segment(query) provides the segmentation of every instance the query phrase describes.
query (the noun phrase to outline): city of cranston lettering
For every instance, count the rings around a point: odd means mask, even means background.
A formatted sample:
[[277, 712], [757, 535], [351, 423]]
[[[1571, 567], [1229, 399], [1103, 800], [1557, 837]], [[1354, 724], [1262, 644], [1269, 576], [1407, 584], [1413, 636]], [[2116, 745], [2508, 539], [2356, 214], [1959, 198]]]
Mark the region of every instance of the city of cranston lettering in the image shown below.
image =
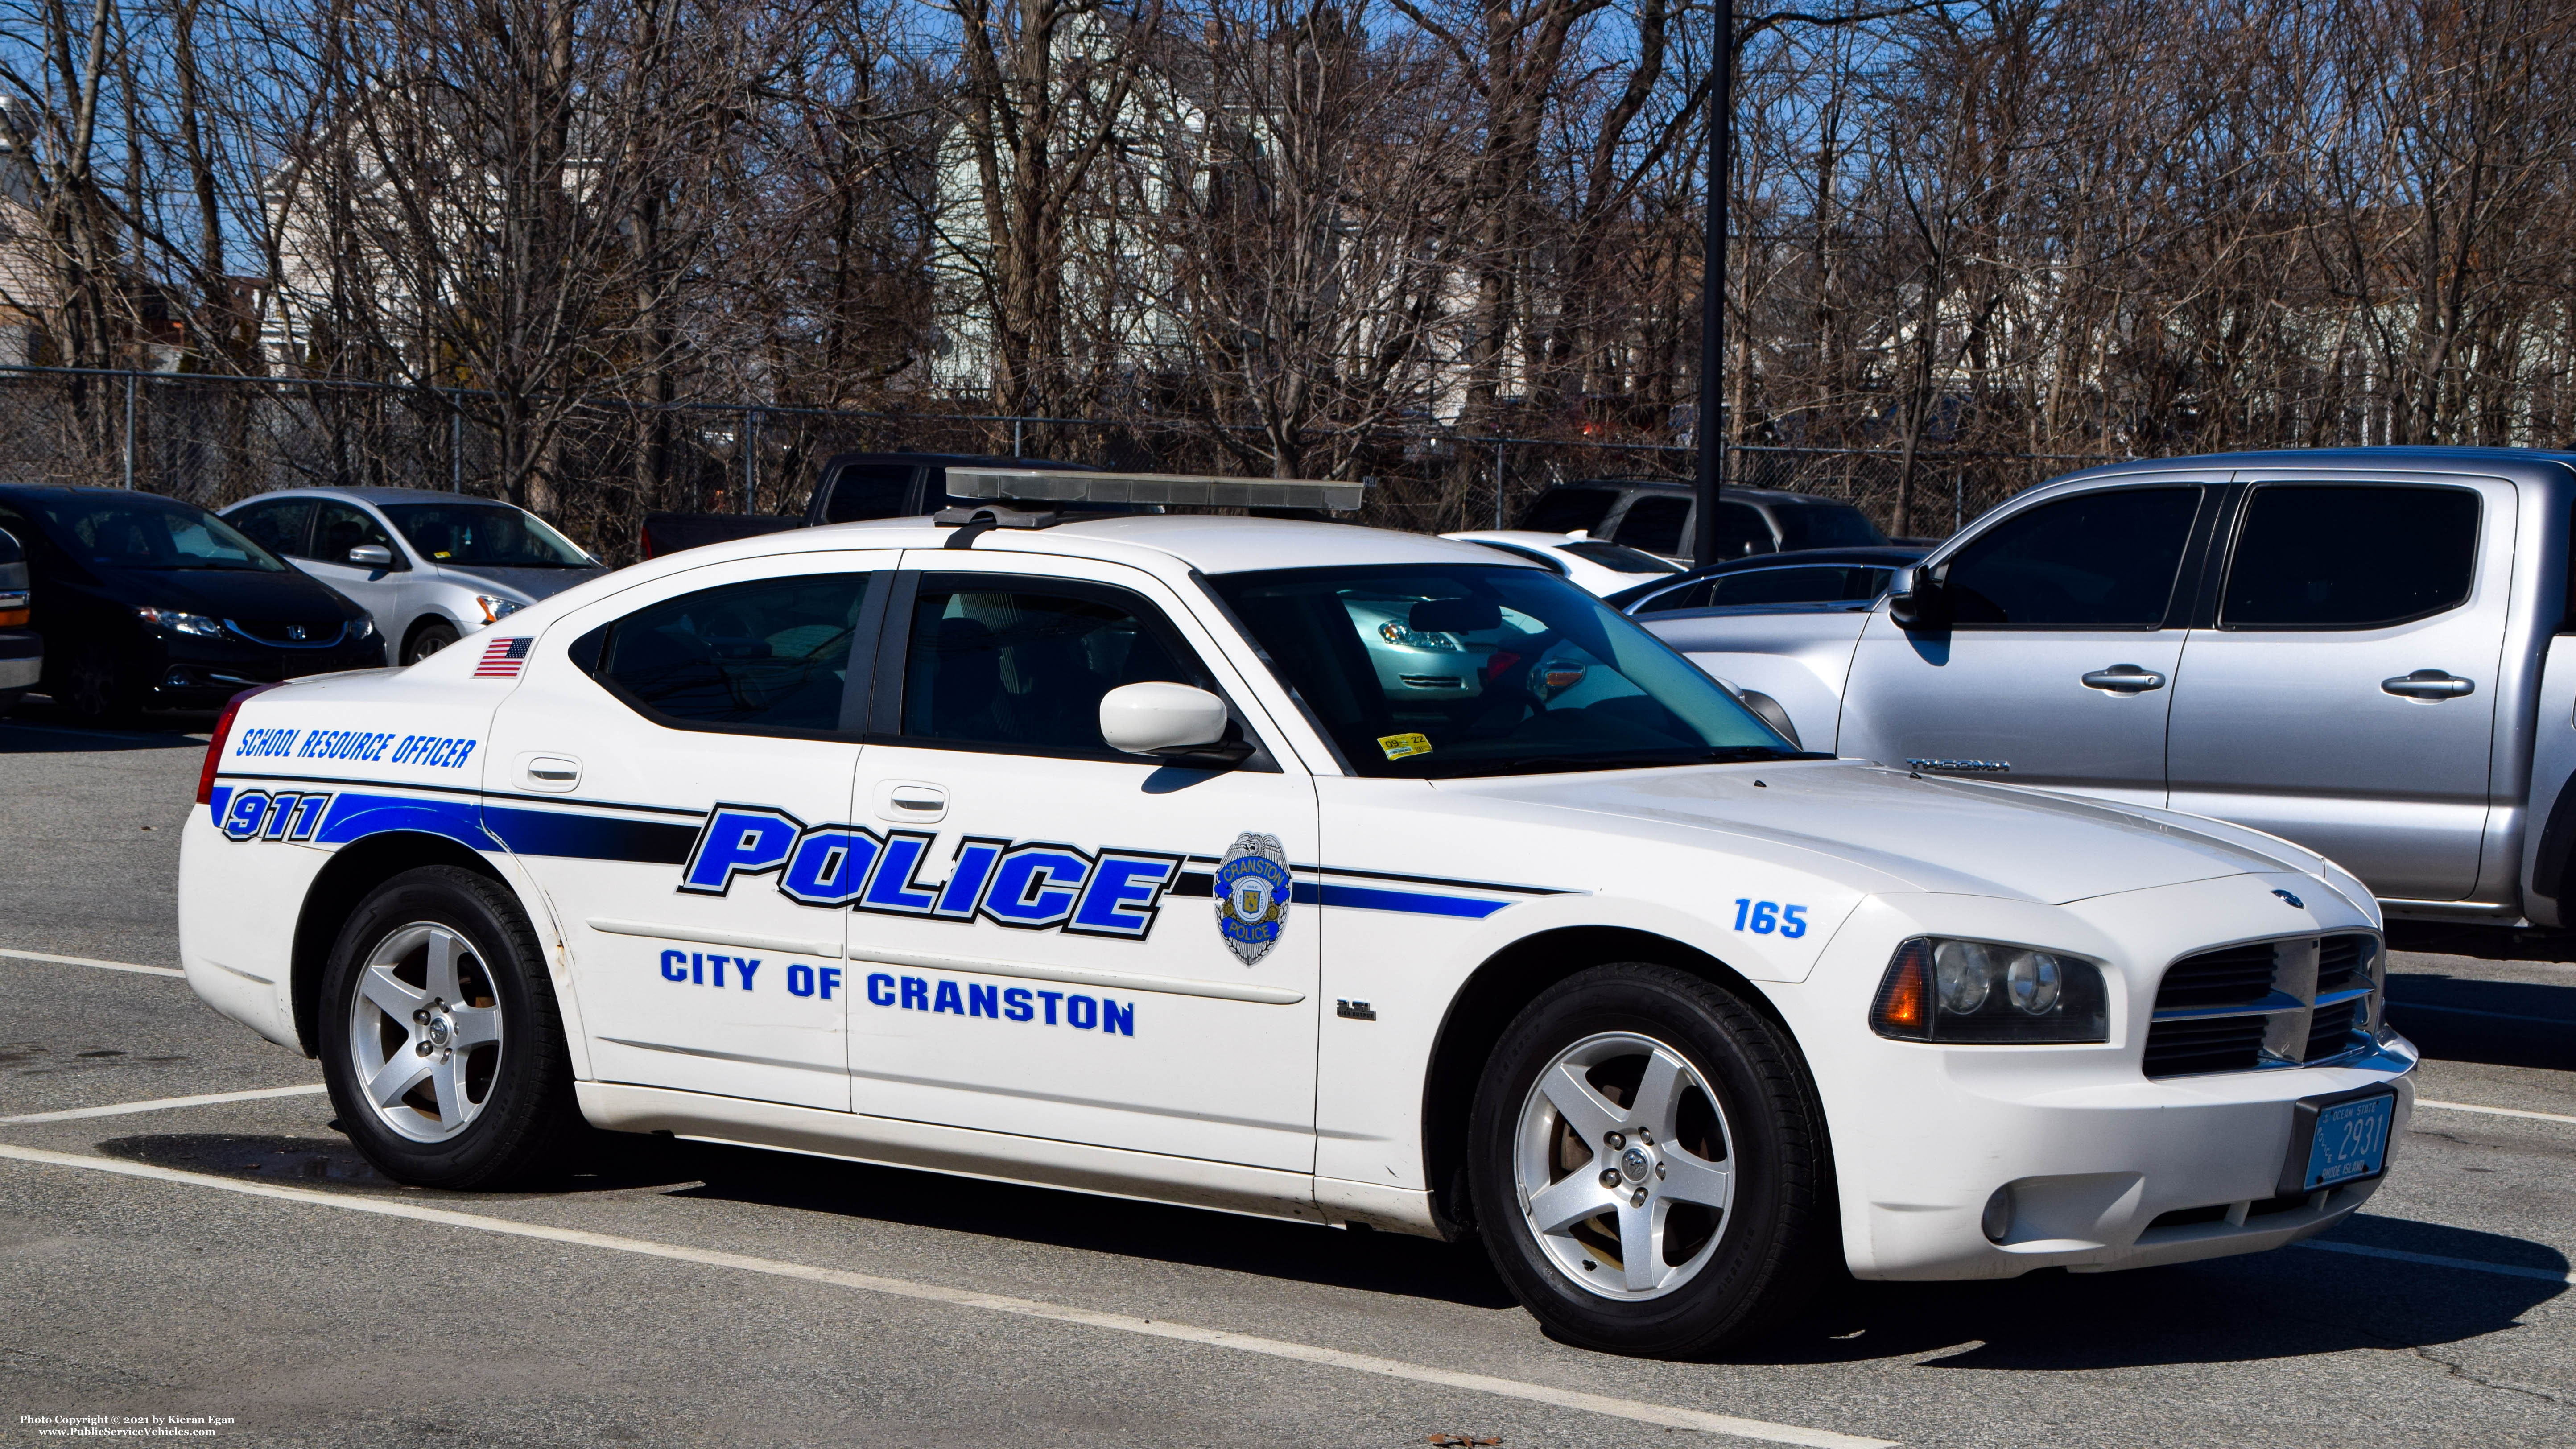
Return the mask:
[[965, 923], [984, 919], [1007, 928], [1141, 940], [1147, 937], [1185, 858], [1179, 854], [1105, 847], [1088, 852], [1068, 844], [965, 835], [941, 860], [936, 833], [835, 824], [808, 826], [784, 810], [723, 803], [711, 813], [683, 866], [682, 893], [727, 895], [738, 877], [775, 874], [775, 889], [798, 904]]

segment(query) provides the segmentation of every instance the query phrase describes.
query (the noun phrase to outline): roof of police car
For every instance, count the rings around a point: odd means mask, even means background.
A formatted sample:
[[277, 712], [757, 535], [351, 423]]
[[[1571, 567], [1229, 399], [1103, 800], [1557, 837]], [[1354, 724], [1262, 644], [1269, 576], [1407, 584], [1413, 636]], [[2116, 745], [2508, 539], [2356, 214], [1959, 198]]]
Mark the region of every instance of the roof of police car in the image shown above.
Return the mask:
[[[1346, 524], [1218, 516], [1164, 514], [1112, 516], [1075, 520], [1040, 529], [998, 528], [975, 537], [971, 549], [959, 550], [958, 566], [967, 567], [971, 553], [1036, 553], [1138, 563], [1140, 553], [1160, 554], [1210, 575], [1273, 569], [1419, 563], [1451, 563], [1536, 569], [1544, 567], [1476, 544], [1454, 542], [1427, 535]], [[955, 530], [918, 518], [863, 521], [771, 534], [673, 556], [714, 558], [721, 549], [736, 557], [754, 557], [788, 548], [941, 547]], [[911, 536], [878, 538], [889, 533]]]

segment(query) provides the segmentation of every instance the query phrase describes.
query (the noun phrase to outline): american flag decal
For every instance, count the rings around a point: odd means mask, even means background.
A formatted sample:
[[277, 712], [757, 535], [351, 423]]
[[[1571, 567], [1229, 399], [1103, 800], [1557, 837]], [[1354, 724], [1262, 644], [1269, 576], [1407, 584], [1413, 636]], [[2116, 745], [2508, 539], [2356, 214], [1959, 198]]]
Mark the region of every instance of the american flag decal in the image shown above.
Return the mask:
[[527, 637], [495, 639], [488, 644], [474, 672], [476, 678], [513, 678], [519, 675], [533, 640]]

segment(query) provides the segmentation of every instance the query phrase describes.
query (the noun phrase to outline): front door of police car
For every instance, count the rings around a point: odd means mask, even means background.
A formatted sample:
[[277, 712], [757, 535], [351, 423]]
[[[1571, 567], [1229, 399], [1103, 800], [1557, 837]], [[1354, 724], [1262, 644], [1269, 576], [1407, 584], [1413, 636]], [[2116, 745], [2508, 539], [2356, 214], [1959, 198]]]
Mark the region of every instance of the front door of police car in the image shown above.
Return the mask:
[[1233, 769], [1179, 768], [1108, 750], [1097, 727], [1101, 696], [1122, 684], [1158, 680], [1192, 683], [1224, 695], [1254, 739], [1264, 732], [1246, 691], [1177, 600], [1143, 572], [1063, 558], [1020, 573], [999, 554], [910, 553], [890, 610], [859, 788], [880, 855], [850, 917], [851, 1061], [855, 1109], [866, 1114], [1303, 1172], [1311, 1171], [1319, 923], [1294, 902], [1290, 868], [1317, 861], [1317, 806], [1311, 779], [1265, 751]]
[[892, 552], [807, 554], [708, 565], [617, 593], [553, 626], [495, 720], [485, 818], [545, 889], [569, 948], [577, 1007], [597, 1079], [848, 1111], [845, 912], [799, 899], [778, 887], [798, 845], [850, 817], [868, 649], [853, 640], [874, 637], [869, 591], [891, 586]]

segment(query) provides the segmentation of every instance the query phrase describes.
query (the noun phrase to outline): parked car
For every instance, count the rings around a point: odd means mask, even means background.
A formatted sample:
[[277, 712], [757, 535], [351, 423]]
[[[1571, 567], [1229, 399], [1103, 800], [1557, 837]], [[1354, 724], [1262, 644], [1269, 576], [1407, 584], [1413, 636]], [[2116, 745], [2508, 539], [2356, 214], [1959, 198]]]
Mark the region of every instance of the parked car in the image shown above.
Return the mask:
[[1654, 629], [1653, 616], [1711, 609], [1801, 606], [1845, 610], [1864, 609], [1886, 593], [1899, 569], [1918, 563], [1929, 551], [1922, 546], [1893, 546], [1803, 551], [1788, 555], [1765, 554], [1698, 567], [1680, 575], [1637, 583], [1608, 596], [1606, 601]]
[[[1520, 530], [1560, 534], [1580, 530], [1594, 537], [1684, 562], [1694, 561], [1696, 489], [1687, 482], [1654, 478], [1603, 478], [1551, 485], [1529, 504], [1516, 524]], [[1891, 541], [1859, 510], [1846, 502], [1814, 495], [1774, 490], [1728, 487], [1718, 503], [1718, 560], [1807, 549], [1883, 546]]]
[[831, 456], [817, 469], [817, 482], [800, 517], [726, 514], [650, 513], [643, 521], [640, 543], [643, 557], [650, 559], [691, 547], [823, 524], [931, 514], [951, 505], [968, 506], [980, 500], [950, 497], [945, 486], [945, 470], [951, 466], [1091, 471], [1083, 465], [1028, 458], [904, 452], [852, 452]]
[[2356, 872], [2392, 915], [2547, 926], [2576, 923], [2576, 626], [2570, 626], [2569, 522], [2576, 499], [2576, 454], [2449, 448], [2373, 448], [2244, 454], [2122, 464], [2071, 475], [2015, 497], [1939, 548], [1869, 611], [1730, 611], [1659, 623], [1655, 631], [1710, 671], [1777, 697], [1813, 746], [1938, 774], [1965, 774], [2214, 816], [2287, 837]]
[[1594, 539], [1584, 532], [1557, 534], [1512, 530], [1450, 532], [1445, 538], [1474, 543], [1546, 566], [1594, 595], [1604, 597], [1638, 585], [1640, 578], [1657, 579], [1682, 572], [1679, 566], [1663, 558], [1623, 545]]
[[0, 485], [0, 524], [25, 547], [31, 600], [28, 622], [44, 643], [43, 689], [75, 716], [92, 724], [113, 722], [143, 708], [214, 708], [245, 688], [309, 675], [382, 666], [386, 650], [365, 610], [201, 508], [176, 500], [118, 489]]
[[365, 607], [399, 663], [408, 665], [545, 597], [606, 572], [604, 565], [535, 515], [505, 502], [436, 491], [392, 488], [284, 490], [263, 494], [226, 510], [222, 516], [252, 538]]
[[20, 541], [8, 531], [0, 529], [0, 714], [5, 714], [40, 680], [43, 655], [42, 640], [29, 626], [29, 578]]

